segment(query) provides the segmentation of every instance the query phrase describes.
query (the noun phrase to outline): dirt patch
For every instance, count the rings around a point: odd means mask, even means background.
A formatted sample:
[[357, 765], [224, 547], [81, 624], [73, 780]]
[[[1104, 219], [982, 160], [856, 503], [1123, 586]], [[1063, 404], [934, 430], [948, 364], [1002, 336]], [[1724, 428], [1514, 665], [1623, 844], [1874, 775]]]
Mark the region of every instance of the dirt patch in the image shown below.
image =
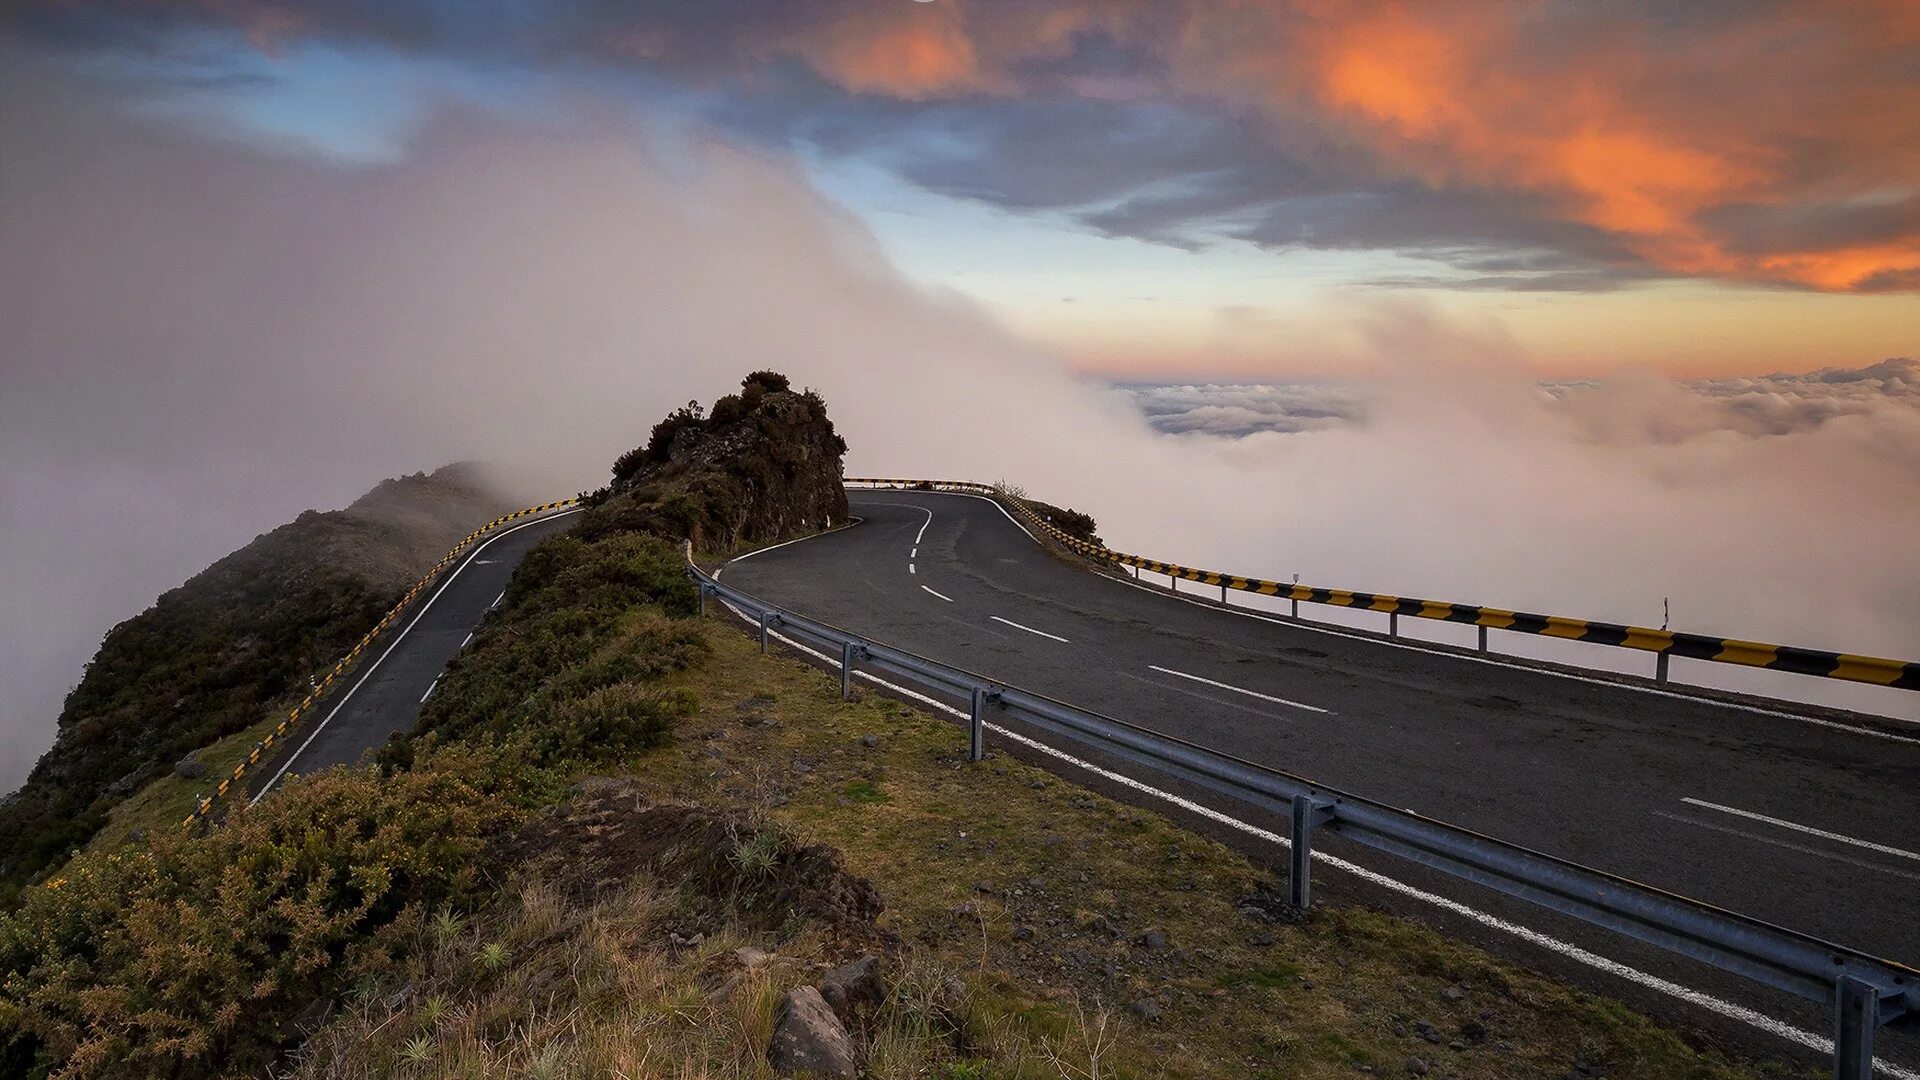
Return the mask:
[[504, 842], [502, 857], [546, 878], [571, 899], [584, 902], [626, 885], [642, 874], [677, 885], [686, 904], [678, 922], [683, 930], [726, 918], [760, 929], [777, 929], [801, 920], [821, 923], [839, 937], [879, 939], [875, 923], [884, 908], [878, 892], [869, 882], [846, 871], [840, 852], [823, 845], [797, 843], [778, 827], [757, 823], [744, 816], [675, 803], [652, 804], [644, 786], [635, 780], [602, 778], [580, 784], [576, 797], [548, 811]]

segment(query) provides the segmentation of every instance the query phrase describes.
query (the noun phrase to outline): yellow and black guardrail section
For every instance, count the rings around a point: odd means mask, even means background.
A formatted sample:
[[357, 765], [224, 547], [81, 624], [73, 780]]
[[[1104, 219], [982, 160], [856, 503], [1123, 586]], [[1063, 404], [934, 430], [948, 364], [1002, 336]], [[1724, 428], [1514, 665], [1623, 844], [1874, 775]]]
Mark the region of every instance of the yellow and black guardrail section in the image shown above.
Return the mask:
[[193, 810], [181, 823], [183, 828], [190, 827], [210, 814], [218, 800], [235, 788], [249, 771], [267, 756], [270, 750], [293, 730], [374, 642], [395, 623], [442, 572], [455, 563], [480, 541], [505, 526], [532, 516], [577, 504], [579, 499], [574, 497], [520, 510], [497, 518], [468, 534], [404, 593], [398, 603], [341, 658], [326, 674], [315, 681], [311, 690], [219, 783], [212, 794], [201, 797]]
[[1497, 608], [1279, 582], [1181, 566], [1113, 550], [1069, 536], [1018, 498], [995, 486], [959, 481], [849, 478], [846, 483], [939, 490], [948, 489], [998, 497], [1071, 550], [1103, 563], [1128, 566], [1186, 581], [1279, 598], [1547, 636], [1656, 653], [1920, 691], [1920, 663], [1589, 620], [1513, 611]]

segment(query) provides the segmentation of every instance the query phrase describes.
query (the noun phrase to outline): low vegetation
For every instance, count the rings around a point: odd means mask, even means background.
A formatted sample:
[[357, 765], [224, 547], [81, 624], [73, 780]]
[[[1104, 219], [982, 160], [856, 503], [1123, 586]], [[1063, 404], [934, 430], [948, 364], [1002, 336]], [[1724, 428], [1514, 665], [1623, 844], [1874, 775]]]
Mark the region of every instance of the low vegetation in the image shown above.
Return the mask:
[[484, 880], [478, 871], [486, 837], [516, 818], [516, 806], [527, 800], [526, 773], [501, 756], [446, 751], [394, 776], [348, 769], [288, 784], [285, 791], [203, 837], [163, 832], [142, 846], [82, 853], [42, 886], [24, 891], [19, 908], [0, 920], [0, 1025], [13, 1034], [0, 1065], [4, 1074], [126, 1078], [242, 1072], [272, 1061], [292, 1017], [364, 976], [378, 977], [432, 909], [476, 902]]

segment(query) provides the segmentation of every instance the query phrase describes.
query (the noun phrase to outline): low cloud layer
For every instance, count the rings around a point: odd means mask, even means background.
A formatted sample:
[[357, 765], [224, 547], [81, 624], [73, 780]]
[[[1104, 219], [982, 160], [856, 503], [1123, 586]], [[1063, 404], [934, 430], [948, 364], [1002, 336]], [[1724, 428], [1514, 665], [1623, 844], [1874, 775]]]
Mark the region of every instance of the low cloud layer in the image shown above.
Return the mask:
[[[1725, 432], [1746, 436], [1779, 436], [1805, 432], [1831, 422], [1853, 417], [1868, 425], [1884, 420], [1896, 426], [1920, 408], [1920, 360], [1891, 358], [1859, 368], [1829, 368], [1809, 373], [1675, 382], [1662, 379], [1542, 382], [1538, 387], [1544, 412], [1561, 417], [1583, 436], [1603, 442], [1676, 444]], [[1121, 387], [1158, 432], [1242, 437], [1259, 433], [1298, 433], [1340, 426], [1365, 426], [1372, 398], [1391, 392], [1387, 386], [1369, 382], [1283, 384], [1199, 384], [1131, 385]], [[1896, 436], [1887, 447], [1898, 454], [1905, 443]]]
[[1358, 423], [1364, 419], [1365, 388], [1327, 383], [1291, 384], [1197, 384], [1125, 386], [1118, 388], [1130, 398], [1157, 431], [1173, 435], [1200, 434], [1232, 438], [1262, 433], [1295, 433]]
[[[1633, 383], [1542, 397], [1497, 335], [1400, 304], [1361, 308], [1341, 348], [1373, 353], [1379, 390], [1319, 402], [1333, 423], [1226, 438], [1158, 433], [1129, 394], [1081, 381], [953, 296], [929, 295], [902, 282], [859, 226], [813, 193], [791, 163], [692, 131], [656, 134], [595, 118], [531, 129], [481, 115], [443, 115], [397, 165], [354, 169], [273, 154], [136, 118], [100, 92], [23, 63], [0, 67], [0, 326], [6, 327], [0, 396], [0, 584], [9, 599], [0, 621], [0, 782], [17, 781], [50, 737], [60, 698], [105, 630], [214, 558], [309, 506], [341, 506], [380, 477], [474, 456], [517, 464], [541, 493], [581, 490], [672, 405], [725, 392], [745, 370], [773, 366], [822, 391], [851, 446], [851, 471], [1015, 479], [1037, 495], [1091, 511], [1116, 545], [1246, 572], [1647, 622], [1672, 594], [1677, 626], [1896, 655], [1920, 655], [1920, 600], [1909, 545], [1920, 524], [1920, 413], [1856, 403], [1809, 424], [1762, 405], [1784, 380], [1726, 389], [1699, 419], [1696, 389]], [[1886, 369], [1876, 386], [1839, 372], [1801, 379], [1800, 398], [1892, 400], [1912, 369]]]

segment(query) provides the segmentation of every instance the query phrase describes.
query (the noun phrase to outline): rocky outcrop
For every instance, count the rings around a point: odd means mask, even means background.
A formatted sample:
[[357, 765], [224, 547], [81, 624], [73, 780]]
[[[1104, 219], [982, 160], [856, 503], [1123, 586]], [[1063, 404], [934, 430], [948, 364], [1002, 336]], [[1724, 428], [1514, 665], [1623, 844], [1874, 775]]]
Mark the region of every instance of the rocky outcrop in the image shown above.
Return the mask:
[[741, 393], [716, 400], [710, 414], [693, 402], [657, 423], [647, 444], [619, 458], [611, 484], [586, 498], [593, 509], [578, 531], [585, 540], [616, 531], [646, 531], [675, 540], [690, 539], [700, 550], [723, 551], [747, 544], [777, 541], [846, 522], [849, 514], [843, 483], [844, 441], [836, 434], [821, 397], [813, 391], [793, 392], [785, 375], [759, 371], [744, 379]]

